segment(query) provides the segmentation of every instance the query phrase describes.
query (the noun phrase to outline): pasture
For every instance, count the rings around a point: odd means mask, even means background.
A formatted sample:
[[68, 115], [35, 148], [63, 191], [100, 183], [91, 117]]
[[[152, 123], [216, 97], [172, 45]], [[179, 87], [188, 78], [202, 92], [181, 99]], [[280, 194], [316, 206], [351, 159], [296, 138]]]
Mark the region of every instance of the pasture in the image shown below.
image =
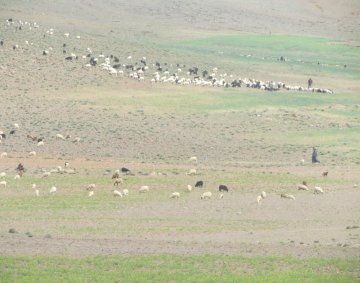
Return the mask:
[[[68, 23], [61, 22], [68, 9], [64, 0], [51, 7], [44, 3], [32, 6], [28, 3], [6, 3], [0, 14], [0, 33], [6, 44], [0, 48], [0, 130], [7, 134], [0, 142], [0, 152], [8, 153], [0, 159], [0, 172], [7, 173], [0, 180], [7, 183], [0, 186], [0, 282], [287, 282], [357, 282], [360, 277], [360, 211], [359, 207], [360, 137], [360, 52], [350, 24], [346, 32], [338, 32], [326, 18], [317, 23], [328, 27], [327, 32], [304, 33], [302, 27], [308, 16], [294, 15], [293, 23], [282, 29], [269, 20], [273, 29], [252, 30], [253, 15], [261, 14], [268, 4], [260, 8], [253, 2], [239, 25], [229, 1], [224, 1], [222, 9], [227, 13], [217, 15], [219, 6], [212, 2], [205, 8], [193, 2], [199, 20], [192, 19], [183, 5], [171, 1], [154, 12], [148, 4], [114, 2], [102, 11], [107, 17], [99, 19], [100, 2], [73, 3], [84, 10], [78, 15], [68, 12]], [[170, 73], [177, 72], [179, 76], [190, 77], [187, 69], [197, 65], [200, 71], [218, 69], [217, 75], [228, 81], [242, 77], [305, 86], [310, 76], [317, 87], [333, 89], [334, 94], [281, 90], [268, 91], [242, 86], [241, 88], [151, 83], [157, 62]], [[112, 76], [98, 66], [86, 67], [88, 46], [96, 56], [118, 55], [125, 75]], [[10, 16], [24, 17], [26, 9], [31, 20], [41, 22], [37, 30], [12, 30], [5, 23]], [[131, 63], [136, 66], [143, 57], [147, 58], [148, 69], [141, 81], [130, 77], [124, 66]], [[125, 182], [116, 188], [111, 174], [123, 167], [129, 168], [132, 174], [120, 174]], [[21, 162], [27, 171], [20, 179], [14, 179], [16, 166]], [[135, 9], [140, 20], [136, 27], [129, 20], [118, 24], [118, 18], [131, 19]], [[320, 164], [311, 164], [312, 147], [318, 148]], [[130, 191], [128, 196], [113, 197], [113, 189]], [[44, 146], [39, 147], [28, 135], [44, 138]], [[89, 197], [85, 187], [95, 183], [94, 195]], [[304, 180], [308, 183], [309, 191], [297, 190]], [[63, 59], [73, 52], [79, 57], [68, 62]], [[73, 174], [64, 173], [65, 162], [69, 162]], [[212, 192], [212, 199], [200, 199], [203, 192]], [[143, 184], [150, 187], [149, 193], [138, 193]], [[295, 200], [280, 198], [282, 193], [292, 194]], [[323, 188], [324, 194], [314, 194], [315, 185]], [[219, 185], [227, 185], [229, 192], [218, 192]], [[165, 20], [174, 25], [171, 33], [164, 25]], [[200, 179], [205, 183], [203, 188], [193, 188]], [[256, 198], [264, 191], [267, 196], [258, 203]], [[178, 17], [170, 18], [167, 11], [177, 11]], [[220, 26], [206, 20], [216, 16]], [[172, 192], [180, 192], [180, 198], [170, 199]], [[69, 139], [57, 139], [56, 134], [69, 135]], [[50, 27], [55, 29], [54, 37], [47, 35]], [[51, 186], [56, 186], [57, 192], [49, 194]], [[197, 162], [189, 161], [190, 156], [197, 156]], [[188, 175], [191, 169], [196, 169], [196, 175]], [[31, 184], [37, 184], [38, 197]], [[44, 49], [49, 50], [48, 56], [41, 55]], [[29, 151], [36, 151], [36, 156], [29, 156]], [[79, 142], [72, 142], [76, 136], [81, 138]], [[44, 172], [51, 172], [50, 176], [42, 177]], [[21, 126], [14, 130], [14, 122]], [[278, 11], [283, 11], [279, 1]]]

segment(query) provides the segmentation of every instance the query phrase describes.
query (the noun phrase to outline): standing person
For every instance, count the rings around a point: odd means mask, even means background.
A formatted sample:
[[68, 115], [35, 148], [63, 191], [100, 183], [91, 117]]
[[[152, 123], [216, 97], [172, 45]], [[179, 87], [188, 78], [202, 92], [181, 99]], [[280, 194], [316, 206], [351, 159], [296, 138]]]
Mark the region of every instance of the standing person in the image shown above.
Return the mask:
[[309, 77], [308, 84], [308, 88], [311, 88], [313, 83], [313, 80], [310, 78]]
[[317, 151], [315, 147], [313, 147], [312, 158], [312, 163], [320, 163], [320, 162], [317, 158]]

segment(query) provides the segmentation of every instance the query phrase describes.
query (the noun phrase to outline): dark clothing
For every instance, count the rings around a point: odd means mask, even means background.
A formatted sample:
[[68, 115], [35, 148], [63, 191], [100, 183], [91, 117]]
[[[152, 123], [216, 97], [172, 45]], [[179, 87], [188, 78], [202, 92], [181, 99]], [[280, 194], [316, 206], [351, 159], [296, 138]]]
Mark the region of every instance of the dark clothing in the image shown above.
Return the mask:
[[311, 88], [313, 83], [312, 79], [310, 78], [309, 77], [308, 84], [308, 88]]
[[312, 158], [312, 163], [320, 163], [320, 162], [317, 158], [317, 151], [314, 147], [313, 149]]

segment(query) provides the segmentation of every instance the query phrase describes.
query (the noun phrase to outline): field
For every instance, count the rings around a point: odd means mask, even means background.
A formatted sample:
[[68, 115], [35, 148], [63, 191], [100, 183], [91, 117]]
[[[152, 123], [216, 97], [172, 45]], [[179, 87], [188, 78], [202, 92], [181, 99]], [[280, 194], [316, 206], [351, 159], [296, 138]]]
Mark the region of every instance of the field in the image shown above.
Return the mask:
[[[259, 0], [247, 5], [228, 0], [220, 6], [211, 0], [205, 8], [194, 2], [191, 14], [186, 8], [187, 3], [153, 1], [161, 8], [157, 10], [143, 1], [131, 4], [123, 1], [91, 1], [73, 1], [74, 11], [67, 12], [69, 1], [62, 0], [51, 6], [44, 0], [33, 6], [24, 1], [2, 3], [0, 37], [6, 42], [0, 49], [0, 130], [8, 136], [0, 142], [0, 153], [7, 152], [8, 156], [0, 159], [0, 171], [7, 174], [0, 179], [8, 184], [0, 187], [0, 282], [360, 282], [360, 147], [360, 56], [357, 14], [360, 10], [358, 3], [350, 0], [335, 13], [335, 0], [329, 8], [321, 1], [294, 1], [296, 12], [291, 22], [286, 15], [281, 0], [259, 6]], [[282, 81], [289, 84], [305, 86], [308, 78], [312, 77], [316, 86], [330, 88], [335, 94], [312, 93], [283, 90], [272, 92], [257, 89], [190, 86], [149, 82], [158, 60], [171, 72], [176, 72], [179, 64], [185, 73], [187, 68], [196, 65], [200, 70], [216, 68], [227, 77]], [[123, 76], [112, 77], [98, 67], [86, 68], [83, 61], [65, 62], [61, 46], [66, 41], [69, 51], [81, 54], [90, 46], [95, 54], [116, 54], [122, 63], [129, 63], [128, 55], [137, 58], [147, 57], [149, 68], [142, 82]], [[122, 176], [125, 182], [118, 190], [129, 189], [129, 195], [123, 198], [113, 197], [112, 172], [123, 167], [129, 168], [132, 174]], [[15, 31], [4, 22], [9, 18], [38, 21], [40, 27], [35, 31]], [[19, 180], [15, 180], [15, 168], [21, 161], [27, 170]], [[311, 164], [312, 147], [318, 148], [320, 163]], [[27, 135], [44, 137], [45, 146], [39, 147]], [[193, 185], [202, 179], [206, 186], [187, 192], [187, 184]], [[88, 197], [86, 185], [96, 183], [93, 197]], [[208, 190], [213, 193], [211, 200], [201, 200], [200, 195]], [[255, 199], [264, 190], [268, 196], [259, 205]], [[301, 191], [296, 187], [305, 180], [310, 191]], [[221, 196], [217, 189], [221, 183], [230, 189]], [[143, 184], [150, 187], [149, 193], [141, 194], [137, 191]], [[64, 162], [69, 162], [73, 175], [64, 171]], [[280, 198], [283, 193], [294, 194], [295, 200]], [[314, 194], [315, 185], [323, 188], [325, 194]], [[42, 56], [42, 50], [53, 46], [49, 56]], [[72, 137], [64, 140], [55, 138], [58, 133]], [[180, 192], [180, 199], [169, 198], [174, 191]], [[271, 7], [274, 13], [273, 17], [263, 17]], [[45, 34], [52, 27], [56, 34], [51, 37]], [[187, 174], [192, 167], [197, 170], [196, 176]], [[31, 186], [35, 183], [39, 192], [38, 198]], [[13, 123], [21, 125], [12, 135]], [[58, 187], [55, 194], [48, 193], [52, 186]], [[53, 172], [48, 178], [41, 177], [47, 171]], [[189, 161], [190, 156], [197, 156], [198, 162]], [[236, 8], [244, 16], [237, 19]], [[80, 143], [72, 142], [75, 137], [81, 137]], [[34, 150], [38, 153], [32, 157], [27, 153]], [[65, 40], [64, 32], [70, 32], [71, 36]], [[75, 34], [81, 35], [81, 40], [73, 39]], [[32, 41], [33, 45], [24, 45], [25, 40]], [[319, 23], [312, 30], [309, 23]], [[21, 47], [13, 51], [13, 44]]]

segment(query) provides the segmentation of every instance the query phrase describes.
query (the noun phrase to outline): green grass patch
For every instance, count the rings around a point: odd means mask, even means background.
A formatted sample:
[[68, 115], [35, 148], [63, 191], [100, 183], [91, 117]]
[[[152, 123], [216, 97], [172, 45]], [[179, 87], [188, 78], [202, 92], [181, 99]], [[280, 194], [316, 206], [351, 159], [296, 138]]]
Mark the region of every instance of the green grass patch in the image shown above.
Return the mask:
[[154, 256], [101, 256], [80, 258], [58, 257], [18, 257], [6, 256], [0, 257], [0, 282], [115, 282], [359, 282], [359, 260], [332, 259], [321, 259], [317, 258], [299, 259], [288, 257], [252, 257], [207, 255], [201, 256], [158, 255]]

